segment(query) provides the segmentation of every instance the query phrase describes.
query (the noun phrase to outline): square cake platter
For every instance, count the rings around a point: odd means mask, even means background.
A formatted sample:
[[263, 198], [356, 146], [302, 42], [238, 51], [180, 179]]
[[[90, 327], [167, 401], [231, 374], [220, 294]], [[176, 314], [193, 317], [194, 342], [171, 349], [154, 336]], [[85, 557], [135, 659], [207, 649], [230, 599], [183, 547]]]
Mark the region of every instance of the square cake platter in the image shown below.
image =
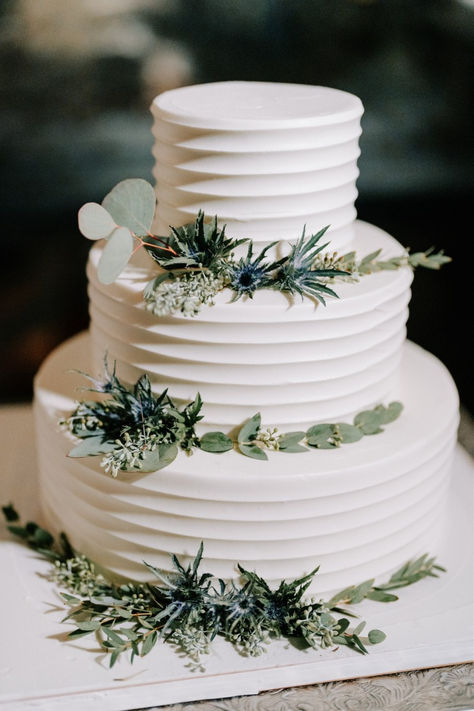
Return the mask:
[[[272, 643], [265, 654], [256, 658], [242, 658], [224, 641], [216, 640], [209, 656], [204, 658], [205, 672], [190, 671], [186, 660], [166, 645], [157, 645], [147, 657], [136, 660], [132, 666], [125, 657], [110, 670], [107, 657], [91, 637], [67, 642], [68, 624], [60, 623], [66, 612], [55, 587], [47, 578], [49, 565], [31, 550], [12, 540], [6, 529], [2, 527], [0, 546], [2, 620], [0, 650], [0, 709], [52, 711], [81, 710], [117, 711], [197, 700], [256, 694], [265, 690], [470, 662], [474, 656], [474, 613], [472, 467], [467, 454], [459, 448], [456, 455], [449, 505], [442, 538], [431, 551], [448, 570], [439, 580], [427, 579], [400, 591], [398, 603], [386, 604], [367, 601], [357, 606], [357, 612], [369, 625], [387, 632], [386, 642], [370, 648], [370, 654], [365, 657], [345, 648], [334, 651], [297, 650], [284, 641]], [[4, 463], [0, 500], [2, 505], [12, 502], [23, 518], [38, 520], [39, 514], [31, 410], [26, 405], [0, 409], [0, 444]]]

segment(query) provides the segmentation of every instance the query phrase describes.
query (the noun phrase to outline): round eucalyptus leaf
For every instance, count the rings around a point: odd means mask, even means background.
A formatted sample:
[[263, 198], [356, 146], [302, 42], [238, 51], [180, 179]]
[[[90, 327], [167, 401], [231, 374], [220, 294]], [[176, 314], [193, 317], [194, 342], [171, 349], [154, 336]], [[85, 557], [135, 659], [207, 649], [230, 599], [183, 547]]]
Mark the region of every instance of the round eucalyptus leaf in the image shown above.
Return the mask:
[[386, 639], [386, 635], [383, 631], [376, 629], [369, 631], [368, 636], [369, 642], [372, 644], [377, 644], [382, 642]]
[[105, 454], [113, 451], [118, 446], [113, 442], [103, 441], [102, 435], [96, 436], [89, 436], [81, 440], [81, 442], [68, 452], [68, 456], [74, 458], [93, 456], [100, 454]]
[[105, 246], [98, 264], [98, 277], [101, 282], [105, 284], [110, 284], [118, 277], [128, 262], [132, 253], [134, 244], [131, 232], [126, 227], [118, 227], [112, 234]]
[[134, 233], [141, 236], [147, 235], [151, 229], [155, 211], [156, 199], [153, 187], [146, 181], [142, 179], [127, 179], [117, 184], [103, 200], [102, 205], [107, 210], [118, 225], [126, 227]]
[[201, 449], [208, 452], [217, 453], [227, 452], [233, 448], [233, 442], [228, 436], [221, 432], [208, 432], [201, 437], [200, 444]]
[[337, 423], [336, 427], [337, 427], [343, 443], [352, 443], [358, 441], [363, 437], [363, 433], [361, 429], [353, 425], [345, 423]]
[[334, 436], [334, 425], [325, 423], [312, 426], [307, 432], [307, 444], [313, 447], [324, 449], [333, 449], [336, 445], [333, 440]]
[[377, 434], [383, 431], [380, 426], [382, 423], [382, 413], [377, 409], [360, 412], [354, 419], [354, 425], [362, 430], [365, 435], [370, 435]]
[[111, 216], [103, 206], [97, 203], [90, 202], [83, 205], [78, 212], [78, 224], [80, 232], [88, 239], [95, 240], [108, 237], [113, 232], [117, 226]]
[[387, 424], [392, 422], [396, 420], [400, 415], [403, 409], [402, 403], [396, 401], [392, 401], [386, 408], [383, 408], [382, 417], [382, 423]]
[[153, 450], [149, 450], [144, 453], [144, 457], [141, 461], [141, 466], [136, 468], [136, 471], [140, 471], [146, 473], [156, 471], [162, 469], [172, 463], [178, 454], [178, 447], [174, 444], [169, 445], [161, 445]]

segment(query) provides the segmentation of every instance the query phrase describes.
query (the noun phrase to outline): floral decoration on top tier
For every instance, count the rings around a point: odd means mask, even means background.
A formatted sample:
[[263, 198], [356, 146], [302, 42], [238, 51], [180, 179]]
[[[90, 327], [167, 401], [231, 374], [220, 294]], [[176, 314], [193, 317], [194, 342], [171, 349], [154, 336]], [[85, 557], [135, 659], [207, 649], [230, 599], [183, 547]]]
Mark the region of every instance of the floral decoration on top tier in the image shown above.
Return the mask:
[[[242, 297], [252, 298], [256, 291], [264, 288], [312, 299], [325, 305], [327, 298], [339, 298], [331, 285], [337, 280], [358, 281], [359, 277], [378, 271], [421, 266], [435, 270], [452, 260], [441, 251], [434, 254], [433, 249], [411, 254], [406, 250], [400, 255], [386, 259], [379, 259], [382, 250], [375, 251], [359, 259], [354, 251], [341, 255], [335, 252], [324, 252], [330, 243], [321, 241], [329, 226], [322, 227], [317, 233], [307, 236], [303, 226], [302, 235], [290, 246], [287, 255], [273, 261], [268, 253], [280, 243], [272, 242], [255, 255], [252, 239], [234, 239], [226, 235], [224, 227], [219, 227], [217, 216], [207, 222], [203, 212], [199, 212], [194, 222], [178, 227], [172, 227], [169, 236], [158, 236], [151, 233], [156, 208], [155, 189], [143, 179], [129, 179], [121, 182], [110, 191], [101, 204], [88, 202], [79, 211], [79, 228], [82, 234], [92, 240], [105, 239], [106, 243], [98, 264], [98, 277], [103, 284], [110, 284], [118, 278], [135, 252], [144, 248], [156, 265], [157, 274], [145, 288], [144, 297], [147, 308], [159, 317], [181, 312], [184, 316], [196, 316], [203, 305], [213, 306], [215, 295], [224, 288], [232, 291], [234, 302]], [[237, 259], [234, 255], [234, 249], [248, 243], [247, 254]]]

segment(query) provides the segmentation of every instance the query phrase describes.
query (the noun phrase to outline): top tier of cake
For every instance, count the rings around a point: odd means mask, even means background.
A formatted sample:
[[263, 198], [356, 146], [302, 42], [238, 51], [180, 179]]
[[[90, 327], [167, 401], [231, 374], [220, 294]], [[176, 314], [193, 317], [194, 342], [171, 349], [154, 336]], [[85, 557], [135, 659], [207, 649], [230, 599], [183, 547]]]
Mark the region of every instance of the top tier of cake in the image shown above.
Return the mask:
[[179, 226], [193, 220], [201, 208], [208, 216], [217, 215], [231, 237], [251, 237], [260, 247], [273, 240], [293, 240], [300, 236], [303, 225], [310, 234], [329, 224], [329, 236], [334, 249], [346, 247], [352, 241], [355, 210], [358, 146], [363, 108], [359, 99], [351, 94], [326, 87], [254, 82], [219, 82], [187, 87], [163, 93], [152, 103], [156, 189], [158, 204], [158, 216], [154, 229], [157, 234], [168, 234], [170, 225]]

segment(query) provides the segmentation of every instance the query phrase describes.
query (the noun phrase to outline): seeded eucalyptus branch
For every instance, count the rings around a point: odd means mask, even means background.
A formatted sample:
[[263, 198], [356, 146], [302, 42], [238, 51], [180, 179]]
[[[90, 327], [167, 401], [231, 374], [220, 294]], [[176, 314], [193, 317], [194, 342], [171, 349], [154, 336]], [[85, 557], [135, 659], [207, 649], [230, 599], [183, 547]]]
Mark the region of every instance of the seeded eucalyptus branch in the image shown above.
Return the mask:
[[405, 564], [385, 584], [375, 585], [373, 579], [345, 589], [327, 601], [305, 594], [319, 568], [291, 582], [283, 581], [273, 590], [263, 578], [239, 565], [243, 585], [228, 583], [208, 573], [199, 573], [203, 552], [202, 542], [193, 561], [185, 567], [173, 554], [172, 561], [174, 571], [170, 574], [145, 563], [157, 583], [143, 584], [131, 582], [118, 585], [107, 580], [89, 559], [74, 550], [63, 533], [57, 542], [51, 534], [32, 522], [22, 526], [13, 505], [2, 507], [8, 530], [52, 563], [51, 580], [64, 590], [60, 595], [70, 610], [64, 621], [72, 621], [76, 627], [69, 635], [69, 640], [94, 634], [104, 650], [110, 654], [110, 667], [114, 665], [121, 654], [130, 652], [130, 660], [147, 655], [159, 641], [169, 643], [189, 658], [191, 668], [204, 671], [202, 656], [209, 653], [213, 639], [218, 635], [229, 642], [243, 655], [259, 656], [271, 640], [285, 638], [304, 646], [316, 649], [335, 648], [342, 644], [365, 655], [368, 646], [382, 642], [386, 636], [381, 630], [369, 630], [367, 637], [360, 636], [366, 623], [362, 622], [351, 628], [351, 619], [357, 616], [352, 612], [340, 606], [355, 605], [366, 598], [381, 602], [397, 601], [397, 596], [386, 591], [404, 587], [427, 577], [436, 577], [444, 569], [426, 555]]
[[340, 256], [336, 253], [315, 259], [314, 266], [318, 267], [324, 263], [345, 270], [353, 280], [357, 281], [359, 277], [385, 270], [392, 271], [405, 267], [415, 268], [422, 267], [438, 271], [443, 265], [452, 261], [450, 257], [444, 254], [443, 249], [435, 253], [433, 247], [426, 251], [410, 254], [408, 249], [401, 255], [385, 259], [378, 259], [383, 250], [379, 249], [358, 260], [355, 250]]
[[200, 437], [196, 434], [195, 425], [204, 418], [201, 414], [203, 403], [198, 393], [193, 401], [180, 410], [169, 396], [166, 390], [156, 396], [153, 392], [148, 376], [143, 374], [131, 388], [119, 381], [114, 368], [110, 371], [105, 357], [103, 379], [97, 379], [81, 372], [94, 386], [88, 390], [107, 396], [106, 399], [79, 402], [72, 414], [59, 423], [82, 441], [69, 452], [70, 458], [102, 455], [102, 467], [114, 477], [121, 471], [138, 471], [149, 472], [161, 469], [172, 463], [181, 449], [191, 454], [195, 447], [211, 453], [222, 453], [235, 449], [244, 455], [258, 460], [268, 460], [265, 450], [288, 453], [304, 452], [313, 449], [334, 449], [346, 444], [359, 441], [363, 436], [381, 433], [384, 426], [398, 418], [403, 408], [400, 402], [392, 402], [387, 407], [380, 405], [357, 414], [352, 423], [324, 423], [311, 426], [307, 431], [280, 432], [274, 427], [263, 429], [259, 412], [243, 423], [235, 441], [222, 431], [209, 432]]

